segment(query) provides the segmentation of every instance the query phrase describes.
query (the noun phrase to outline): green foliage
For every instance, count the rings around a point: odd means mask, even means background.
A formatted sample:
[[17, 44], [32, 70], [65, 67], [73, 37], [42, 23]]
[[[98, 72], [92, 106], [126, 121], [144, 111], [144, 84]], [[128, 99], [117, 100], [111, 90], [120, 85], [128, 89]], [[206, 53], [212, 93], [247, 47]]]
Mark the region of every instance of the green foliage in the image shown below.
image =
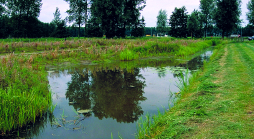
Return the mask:
[[245, 14], [247, 15], [247, 19], [248, 19], [250, 24], [253, 25], [254, 25], [254, 0], [250, 0], [247, 5], [247, 9], [250, 10]]
[[145, 29], [145, 24], [144, 20], [145, 22], [144, 17], [142, 17], [142, 19], [138, 21], [136, 25], [133, 27], [132, 26], [131, 35], [134, 37], [140, 37], [144, 36], [145, 32], [144, 27]]
[[163, 10], [161, 9], [158, 14], [157, 19], [157, 27], [156, 27], [158, 32], [164, 34], [167, 32], [167, 27], [166, 29], [167, 25], [167, 14], [166, 10]]
[[54, 18], [51, 22], [51, 23], [56, 25], [56, 26], [62, 22], [60, 11], [58, 7], [57, 6], [54, 14], [53, 12]]
[[189, 75], [189, 70], [188, 69], [184, 72], [186, 73], [182, 72], [181, 71], [180, 76], [177, 76], [177, 77], [179, 81], [179, 83], [177, 83], [177, 86], [182, 93], [185, 89], [189, 89], [187, 88], [189, 84], [189, 79], [188, 81]]
[[64, 38], [68, 36], [66, 28], [66, 24], [64, 20], [62, 20], [60, 16], [61, 16], [60, 11], [58, 7], [56, 7], [56, 10], [54, 14], [53, 12], [54, 18], [51, 23], [55, 25], [56, 27], [56, 28], [52, 34], [50, 35], [51, 37]]
[[[239, 18], [241, 13], [240, 6], [241, 0], [217, 0], [217, 7], [215, 10], [215, 14], [214, 18], [216, 22], [216, 26], [220, 29], [222, 30], [222, 38], [224, 38], [225, 33], [231, 33], [231, 31], [237, 27], [238, 23], [240, 23], [240, 19]], [[226, 15], [228, 16], [225, 16]]]
[[138, 55], [131, 51], [127, 49], [123, 51], [120, 53], [120, 60], [124, 61], [128, 61], [133, 60], [138, 58]]
[[215, 2], [216, 4], [215, 0], [200, 0], [200, 6], [201, 12], [203, 15], [202, 22], [206, 25], [204, 26], [205, 32], [205, 36], [206, 38], [206, 33], [209, 25], [212, 24], [212, 20], [215, 6]]
[[0, 66], [1, 66], [0, 73], [1, 71], [0, 80], [0, 110], [1, 108], [0, 114], [1, 118], [0, 123], [0, 131], [3, 132], [9, 131], [15, 128], [21, 127], [26, 124], [30, 122], [35, 122], [35, 118], [41, 115], [46, 112], [51, 105], [51, 93], [49, 92], [47, 78], [47, 74], [44, 69], [46, 68], [37, 65], [33, 65], [29, 64], [29, 60], [31, 62], [32, 59], [28, 60], [27, 65], [20, 64], [20, 59], [13, 55], [9, 55], [8, 57], [1, 59]]
[[171, 28], [170, 31], [170, 35], [174, 37], [185, 37], [183, 38], [187, 37], [187, 21], [188, 17], [187, 15], [187, 11], [184, 5], [182, 8], [175, 8], [170, 17], [169, 24]]
[[80, 35], [80, 28], [82, 24], [83, 26], [83, 23], [86, 23], [88, 16], [88, 1], [86, 0], [64, 0], [70, 3], [69, 4], [70, 9], [66, 11], [69, 15], [68, 20], [69, 18], [69, 22], [71, 22], [75, 21], [74, 24], [74, 25], [78, 25], [79, 29], [78, 30], [78, 38]]
[[195, 36], [198, 37], [200, 33], [201, 28], [200, 27], [200, 23], [199, 19], [201, 17], [199, 17], [200, 15], [198, 11], [194, 10], [188, 18], [187, 27], [188, 30], [191, 34], [192, 39], [194, 35]]
[[15, 37], [33, 37], [33, 35], [37, 30], [38, 19], [37, 19], [40, 13], [40, 9], [42, 4], [41, 1], [42, 0], [28, 0], [30, 1], [24, 0], [15, 1], [13, 0], [7, 0], [6, 4], [4, 5], [8, 8], [7, 11], [11, 13], [11, 25], [13, 30], [12, 31], [11, 35]]
[[144, 7], [145, 0], [134, 0], [130, 1], [116, 0], [111, 1], [105, 0], [92, 0], [91, 11], [91, 19], [89, 20], [90, 26], [96, 30], [101, 32], [108, 38], [112, 38], [116, 36], [119, 37], [125, 37], [125, 32], [126, 28], [137, 29], [140, 24], [140, 21], [143, 19], [138, 19], [140, 15], [139, 11], [143, 9]]

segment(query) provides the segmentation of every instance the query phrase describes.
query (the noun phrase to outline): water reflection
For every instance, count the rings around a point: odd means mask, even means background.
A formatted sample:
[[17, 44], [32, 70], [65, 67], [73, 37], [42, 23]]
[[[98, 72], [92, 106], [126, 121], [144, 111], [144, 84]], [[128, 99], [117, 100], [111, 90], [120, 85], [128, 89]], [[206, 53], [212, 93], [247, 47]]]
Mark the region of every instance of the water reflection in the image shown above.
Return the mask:
[[99, 119], [108, 118], [112, 118], [117, 120], [117, 122], [132, 123], [138, 120], [138, 117], [143, 114], [143, 109], [139, 106], [140, 102], [147, 99], [143, 96], [144, 92], [143, 90], [146, 85], [143, 77], [140, 73], [140, 68], [133, 68], [132, 73], [127, 71], [126, 69], [120, 70], [121, 69], [110, 70], [106, 69], [99, 71], [93, 72], [89, 72], [86, 70], [76, 70], [72, 75], [71, 82], [68, 82], [68, 88], [66, 93], [66, 97], [69, 101], [74, 106], [75, 110], [79, 110], [90, 109], [93, 111], [95, 117], [98, 117]]
[[197, 70], [201, 67], [203, 66], [203, 62], [205, 61], [209, 61], [210, 56], [212, 55], [212, 51], [206, 51], [205, 53], [198, 56], [185, 63], [180, 64], [177, 66], [182, 67], [188, 68], [188, 69], [193, 71]]
[[[191, 71], [199, 69], [202, 65], [204, 60], [208, 60], [213, 51], [208, 51], [203, 54], [189, 61], [183, 60], [166, 59], [137, 60], [137, 61], [113, 63], [106, 65], [94, 66], [96, 65], [82, 65], [79, 67], [71, 67], [59, 69], [48, 69], [54, 71], [48, 77], [51, 88], [54, 93], [53, 102], [58, 105], [54, 111], [55, 118], [53, 115], [45, 115], [39, 119], [34, 124], [30, 124], [16, 132], [14, 132], [9, 135], [0, 135], [0, 138], [17, 138], [18, 136], [22, 138], [105, 138], [109, 138], [112, 133], [114, 138], [118, 138], [118, 132], [124, 138], [133, 138], [136, 131], [136, 126], [135, 121], [145, 113], [157, 114], [157, 110], [164, 111], [163, 106], [174, 106], [175, 93], [179, 91], [175, 84], [178, 80], [178, 77], [182, 75], [187, 68]], [[74, 113], [80, 110], [90, 110], [93, 112], [81, 114]]]
[[[72, 73], [71, 76], [71, 82], [69, 82], [67, 83], [68, 87], [66, 93], [66, 98], [69, 99], [69, 104], [72, 105], [73, 105], [74, 109], [77, 110], [91, 109], [91, 93], [90, 88], [91, 85], [89, 81], [89, 76], [88, 71], [84, 70], [77, 70]], [[89, 113], [83, 114], [88, 117], [92, 114]]]
[[54, 115], [49, 113], [44, 113], [40, 118], [36, 118], [35, 121], [35, 123], [30, 123], [25, 126], [22, 127], [17, 130], [8, 132], [8, 133], [0, 135], [0, 138], [2, 139], [19, 138], [32, 138], [40, 136], [41, 132], [45, 130], [47, 127], [46, 123], [47, 125], [48, 121], [49, 123], [53, 123]]

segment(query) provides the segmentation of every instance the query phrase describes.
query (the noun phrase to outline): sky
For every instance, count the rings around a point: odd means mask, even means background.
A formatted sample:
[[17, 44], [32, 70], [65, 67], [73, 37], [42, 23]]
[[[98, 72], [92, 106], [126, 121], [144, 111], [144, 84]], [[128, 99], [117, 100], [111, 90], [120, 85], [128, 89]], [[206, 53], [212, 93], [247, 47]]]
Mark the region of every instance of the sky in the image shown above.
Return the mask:
[[[185, 6], [187, 10], [188, 14], [189, 14], [195, 9], [199, 9], [200, 0], [146, 0], [146, 6], [141, 12], [141, 16], [144, 16], [146, 25], [146, 27], [155, 27], [156, 25], [157, 18], [156, 18], [160, 9], [165, 10], [166, 10], [168, 15], [168, 19], [169, 19], [171, 15], [175, 8], [175, 7], [180, 8], [183, 6]], [[54, 17], [53, 14], [55, 11], [57, 6], [59, 8], [61, 15], [62, 19], [63, 19], [67, 16], [68, 16], [66, 12], [69, 8], [69, 4], [63, 0], [42, 0], [43, 5], [42, 6], [39, 18], [40, 21], [48, 23], [52, 21]], [[244, 26], [248, 24], [248, 20], [246, 18], [246, 12], [248, 12], [247, 6], [246, 6], [249, 0], [242, 0], [241, 8], [242, 12], [240, 19], [243, 21], [242, 26]]]

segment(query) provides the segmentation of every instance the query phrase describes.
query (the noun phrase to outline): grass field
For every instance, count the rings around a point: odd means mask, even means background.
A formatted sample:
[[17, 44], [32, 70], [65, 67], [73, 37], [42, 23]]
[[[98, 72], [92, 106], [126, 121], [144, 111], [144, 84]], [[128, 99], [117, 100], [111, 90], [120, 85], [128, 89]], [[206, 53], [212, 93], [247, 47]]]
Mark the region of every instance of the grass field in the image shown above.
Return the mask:
[[139, 122], [140, 127], [139, 129], [138, 138], [254, 138], [254, 63], [254, 43], [231, 43], [219, 47], [213, 55], [209, 63], [206, 63], [202, 70], [196, 73], [190, 80], [190, 85], [180, 92], [180, 98], [175, 105], [168, 111], [163, 114], [158, 114], [157, 116], [151, 117], [149, 119], [153, 118], [153, 123], [149, 122], [152, 120], [144, 120]]

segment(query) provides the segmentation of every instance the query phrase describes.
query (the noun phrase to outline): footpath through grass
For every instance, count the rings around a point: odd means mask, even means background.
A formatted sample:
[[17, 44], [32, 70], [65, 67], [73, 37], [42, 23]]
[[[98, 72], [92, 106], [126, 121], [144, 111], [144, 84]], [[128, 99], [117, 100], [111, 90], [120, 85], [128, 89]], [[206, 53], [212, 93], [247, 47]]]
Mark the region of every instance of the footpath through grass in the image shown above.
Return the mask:
[[149, 119], [138, 124], [139, 126], [144, 128], [139, 128], [138, 137], [141, 138], [254, 138], [254, 63], [254, 44], [248, 43], [236, 43], [234, 44], [228, 44], [223, 46], [216, 50], [209, 63], [204, 66], [202, 70], [197, 73], [191, 78], [189, 86], [182, 91], [179, 101], [168, 112], [153, 117], [154, 123], [149, 124]]

